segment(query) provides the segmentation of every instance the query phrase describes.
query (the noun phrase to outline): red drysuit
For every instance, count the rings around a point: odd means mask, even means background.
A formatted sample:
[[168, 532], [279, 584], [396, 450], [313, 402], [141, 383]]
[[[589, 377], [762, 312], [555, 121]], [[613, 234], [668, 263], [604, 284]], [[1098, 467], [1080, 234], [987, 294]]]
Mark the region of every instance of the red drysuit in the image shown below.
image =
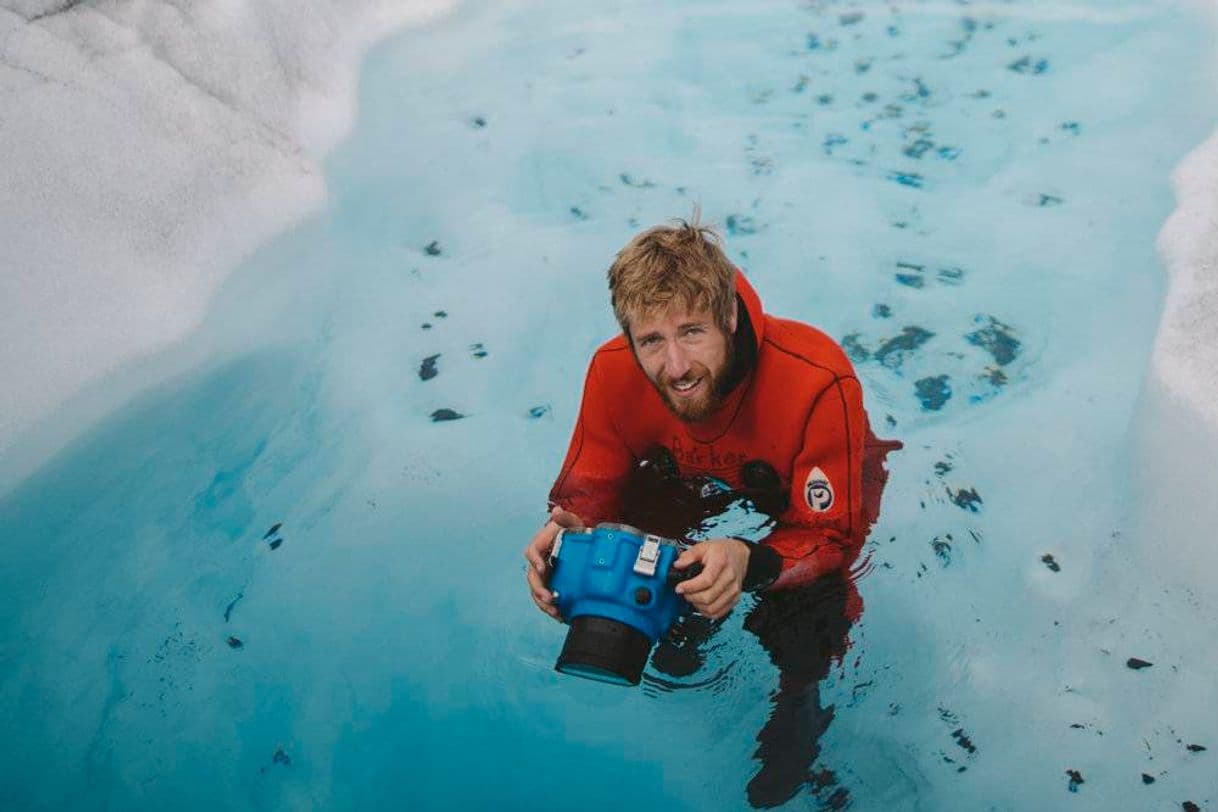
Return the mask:
[[[648, 449], [660, 445], [670, 450], [683, 476], [706, 475], [722, 480], [734, 489], [742, 487], [742, 465], [758, 459], [769, 464], [778, 475], [789, 498], [775, 529], [764, 541], [782, 557], [782, 573], [774, 588], [806, 583], [824, 573], [845, 569], [853, 562], [877, 513], [885, 473], [882, 464], [884, 453], [901, 444], [879, 441], [871, 434], [860, 385], [843, 350], [829, 337], [809, 325], [764, 314], [758, 296], [741, 273], [736, 273], [737, 294], [756, 340], [756, 363], [713, 415], [700, 423], [684, 423], [669, 411], [635, 360], [626, 336], [620, 335], [601, 346], [590, 363], [579, 415], [565, 461], [551, 492], [550, 501], [580, 516], [589, 525], [620, 519], [623, 490], [633, 468]], [[737, 327], [737, 339], [751, 331]]]

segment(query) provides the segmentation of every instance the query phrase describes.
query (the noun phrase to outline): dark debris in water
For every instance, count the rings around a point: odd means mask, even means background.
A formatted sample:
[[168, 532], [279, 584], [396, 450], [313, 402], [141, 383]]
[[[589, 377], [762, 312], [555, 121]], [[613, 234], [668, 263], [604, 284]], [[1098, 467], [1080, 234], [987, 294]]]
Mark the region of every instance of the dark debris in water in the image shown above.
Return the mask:
[[649, 180], [636, 180], [628, 173], [623, 172], [618, 176], [623, 184], [635, 188], [653, 188], [657, 185]]
[[893, 369], [899, 369], [908, 356], [934, 337], [935, 333], [915, 325], [904, 327], [899, 335], [885, 340], [881, 344], [874, 354], [875, 360], [887, 367]]
[[1201, 808], [1195, 803], [1187, 800], [1182, 803], [1182, 808], [1183, 812], [1201, 812]]
[[994, 366], [987, 366], [985, 370], [980, 377], [995, 387], [1002, 387], [1008, 383], [1008, 378], [1005, 372], [1001, 368]]
[[529, 411], [530, 418], [536, 419], [540, 418], [551, 411], [549, 404], [545, 404], [532, 407]]
[[1036, 75], [1045, 73], [1049, 69], [1049, 64], [1048, 60], [1043, 58], [1034, 60], [1030, 55], [1026, 55], [1006, 66], [1010, 70], [1022, 74], [1029, 74]]
[[474, 358], [481, 359], [488, 356], [488, 352], [482, 343], [475, 343], [470, 346], [470, 350]]
[[224, 615], [225, 622], [229, 622], [232, 612], [239, 601], [244, 597], [244, 593], [238, 593], [237, 597], [230, 602], [226, 608]]
[[477, 116], [472, 119], [471, 123], [473, 127], [478, 128], [483, 128], [486, 126], [487, 122], [485, 118], [481, 116]]
[[962, 727], [952, 731], [952, 737], [958, 745], [970, 754], [976, 754], [977, 749]]
[[1134, 670], [1140, 670], [1150, 667], [1154, 664], [1152, 663], [1136, 657], [1130, 657], [1126, 663], [1127, 667]]
[[1149, 785], [1155, 783], [1155, 777], [1146, 773], [1142, 773], [1141, 776], [1142, 783], [1145, 785]]
[[891, 308], [887, 304], [877, 303], [873, 305], [872, 316], [875, 318], [889, 318], [892, 314]]
[[952, 393], [949, 382], [950, 375], [942, 375], [925, 377], [915, 382], [915, 392], [924, 411], [938, 411], [951, 397]]
[[849, 790], [844, 787], [837, 787], [824, 802], [825, 808], [834, 812], [845, 809], [849, 807], [850, 799]]
[[930, 542], [935, 554], [940, 560], [943, 566], [948, 566], [951, 562], [951, 556], [952, 546], [948, 541], [941, 537], [937, 537]]
[[432, 412], [430, 416], [433, 422], [442, 422], [462, 419], [466, 416], [448, 408], [441, 408]]
[[833, 155], [833, 150], [837, 147], [842, 146], [849, 143], [849, 139], [839, 134], [831, 133], [825, 136], [822, 143], [822, 149], [826, 155]]
[[870, 352], [860, 340], [859, 333], [855, 332], [842, 337], [840, 344], [850, 360], [855, 363], [860, 363], [870, 359]]
[[1197, 744], [1190, 744], [1185, 748], [1191, 752], [1203, 752], [1207, 750], [1207, 747]]
[[729, 235], [748, 235], [756, 233], [758, 229], [755, 219], [749, 216], [733, 214], [726, 218], [725, 224]]
[[934, 142], [924, 138], [920, 138], [905, 146], [902, 151], [908, 157], [916, 159], [921, 159], [924, 154], [935, 147]]
[[952, 286], [957, 286], [963, 283], [966, 272], [962, 268], [956, 267], [942, 267], [937, 270], [937, 278], [940, 283]]
[[266, 532], [262, 538], [264, 540], [270, 537], [276, 533], [282, 527], [282, 523], [274, 523]]
[[827, 37], [823, 39], [814, 33], [807, 35], [806, 44], [807, 50], [813, 50], [834, 51], [838, 46], [838, 41], [832, 37]]
[[588, 216], [580, 207], [576, 206], [571, 206], [569, 209], [570, 213], [578, 220], [587, 220]]
[[291, 758], [285, 751], [282, 746], [278, 746], [273, 754], [272, 761], [273, 764], [281, 764], [285, 766], [291, 766]]
[[1069, 777], [1069, 781], [1068, 788], [1070, 792], [1078, 792], [1078, 787], [1085, 783], [1083, 776], [1078, 770], [1072, 769], [1067, 769], [1066, 773]]
[[923, 188], [924, 184], [923, 176], [917, 173], [894, 171], [890, 171], [886, 176], [887, 179], [908, 187], [918, 189]]
[[226, 641], [228, 646], [233, 649], [239, 649], [243, 648], [244, 644], [240, 639], [234, 636], [229, 636]]
[[436, 354], [424, 358], [418, 371], [418, 375], [421, 380], [426, 381], [436, 377], [438, 371], [436, 367], [436, 363], [441, 354]]
[[973, 487], [959, 489], [953, 492], [949, 487], [948, 492], [952, 502], [957, 506], [970, 512], [976, 513], [979, 512], [979, 506], [984, 502], [977, 492]]
[[263, 538], [264, 541], [267, 541], [270, 549], [275, 550], [283, 543], [283, 539], [280, 535], [279, 530], [283, 524], [277, 522]]
[[990, 315], [978, 315], [973, 322], [984, 325], [964, 337], [969, 343], [979, 347], [988, 352], [999, 366], [1009, 365], [1018, 355], [1022, 344], [1015, 336], [1013, 328]]
[[1061, 568], [1060, 566], [1052, 554], [1045, 554], [1041, 557], [1041, 561], [1053, 572], [1060, 572]]
[[433, 240], [423, 249], [428, 256], [440, 256], [442, 253], [441, 249], [437, 240]]

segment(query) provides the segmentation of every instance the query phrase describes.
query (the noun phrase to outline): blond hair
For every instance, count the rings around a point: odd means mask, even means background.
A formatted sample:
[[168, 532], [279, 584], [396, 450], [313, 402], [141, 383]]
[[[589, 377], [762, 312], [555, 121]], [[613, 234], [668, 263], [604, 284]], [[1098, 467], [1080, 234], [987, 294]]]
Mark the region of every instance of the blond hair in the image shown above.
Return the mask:
[[683, 304], [688, 310], [708, 310], [721, 328], [728, 329], [735, 299], [735, 268], [721, 248], [721, 238], [711, 226], [698, 223], [698, 213], [695, 209], [692, 223], [678, 219], [671, 225], [655, 226], [635, 236], [618, 253], [607, 274], [614, 313], [624, 332], [630, 336], [630, 321], [674, 303]]

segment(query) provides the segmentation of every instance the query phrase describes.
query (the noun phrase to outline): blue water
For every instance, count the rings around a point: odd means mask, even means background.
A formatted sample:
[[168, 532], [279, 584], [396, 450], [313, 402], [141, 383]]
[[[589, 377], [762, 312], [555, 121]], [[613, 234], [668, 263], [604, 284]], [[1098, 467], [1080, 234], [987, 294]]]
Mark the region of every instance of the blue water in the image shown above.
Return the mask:
[[[388, 41], [366, 59], [358, 129], [328, 163], [328, 208], [252, 258], [228, 283], [190, 347], [168, 351], [210, 360], [153, 386], [1, 499], [0, 705], [4, 718], [0, 804], [6, 808], [740, 808], [777, 672], [735, 613], [684, 690], [624, 689], [558, 676], [551, 669], [564, 631], [532, 608], [519, 570], [569, 434], [589, 353], [614, 330], [602, 272], [635, 231], [701, 206], [772, 312], [817, 323], [853, 353], [879, 433], [904, 439], [859, 587], [867, 606], [848, 654], [821, 687], [837, 711], [819, 756], [859, 809], [1173, 808], [1218, 797], [1212, 764], [1186, 743], [1218, 747], [1206, 619], [1131, 565], [1121, 538], [1138, 491], [1127, 439], [1164, 286], [1152, 241], [1172, 205], [1168, 171], [1212, 126], [1212, 31], [1196, 8], [1164, 3], [601, 3], [468, 3], [447, 19]], [[789, 806], [816, 809], [825, 799], [804, 790]], [[1141, 673], [1123, 664], [1133, 655], [1156, 663]], [[441, 408], [464, 417], [434, 423]]]

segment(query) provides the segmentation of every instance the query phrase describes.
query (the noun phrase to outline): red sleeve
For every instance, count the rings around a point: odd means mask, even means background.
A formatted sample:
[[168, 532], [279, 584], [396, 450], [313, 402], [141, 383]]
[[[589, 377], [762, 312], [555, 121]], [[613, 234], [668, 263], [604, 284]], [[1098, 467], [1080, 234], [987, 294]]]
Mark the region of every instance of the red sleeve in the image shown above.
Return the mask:
[[854, 377], [838, 377], [822, 391], [813, 405], [804, 429], [804, 442], [793, 464], [789, 508], [779, 517], [778, 526], [764, 542], [774, 548], [782, 558], [782, 573], [772, 587], [778, 588], [806, 583], [823, 574], [848, 566], [854, 559], [862, 542], [862, 461], [867, 422], [860, 385]]
[[550, 506], [557, 505], [576, 514], [589, 526], [605, 521], [618, 521], [621, 513], [621, 494], [630, 470], [632, 457], [615, 426], [608, 409], [612, 399], [605, 391], [594, 357], [587, 374], [580, 410], [563, 466], [549, 496]]

